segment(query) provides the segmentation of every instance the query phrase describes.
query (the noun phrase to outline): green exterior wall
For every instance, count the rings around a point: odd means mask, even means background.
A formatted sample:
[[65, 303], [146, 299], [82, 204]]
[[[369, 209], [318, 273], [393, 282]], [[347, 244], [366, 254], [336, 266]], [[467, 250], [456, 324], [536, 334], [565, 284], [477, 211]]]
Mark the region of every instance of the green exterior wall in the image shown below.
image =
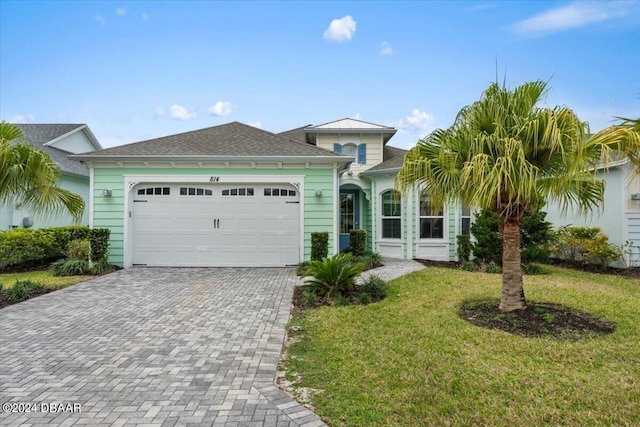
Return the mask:
[[[241, 175], [304, 176], [304, 211], [304, 260], [310, 260], [311, 233], [318, 231], [328, 231], [330, 235], [329, 240], [329, 252], [333, 253], [333, 246], [334, 217], [334, 198], [333, 175], [335, 171], [329, 166], [322, 168], [259, 168], [184, 168], [106, 167], [96, 166], [94, 170], [93, 213], [93, 228], [107, 228], [111, 230], [109, 257], [110, 262], [122, 266], [124, 254], [124, 218], [125, 212], [124, 175], [167, 175], [167, 182], [171, 182], [171, 176], [187, 175], [218, 176]], [[112, 197], [104, 197], [102, 193], [103, 189], [112, 189]], [[317, 189], [322, 189], [323, 197], [316, 197], [315, 193]]]

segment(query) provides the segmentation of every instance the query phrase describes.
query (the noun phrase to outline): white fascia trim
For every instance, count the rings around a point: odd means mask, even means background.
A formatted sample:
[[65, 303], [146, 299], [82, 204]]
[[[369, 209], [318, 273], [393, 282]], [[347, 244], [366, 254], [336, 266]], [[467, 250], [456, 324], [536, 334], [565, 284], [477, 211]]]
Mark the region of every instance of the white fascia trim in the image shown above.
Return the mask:
[[109, 162], [117, 161], [124, 162], [138, 162], [142, 161], [173, 162], [191, 161], [208, 162], [239, 162], [272, 163], [276, 162], [285, 163], [332, 163], [336, 162], [351, 163], [355, 161], [355, 156], [254, 156], [243, 156], [187, 155], [182, 156], [178, 155], [173, 156], [161, 155], [128, 156], [124, 155], [95, 155], [90, 153], [88, 154], [80, 154], [68, 156], [74, 160], [89, 161], [98, 162], [102, 161]]
[[[133, 266], [132, 259], [133, 253], [132, 249], [133, 243], [129, 223], [130, 219], [129, 214], [133, 208], [131, 204], [131, 189], [140, 183], [213, 183], [217, 184], [230, 183], [286, 183], [291, 184], [298, 188], [300, 196], [299, 222], [300, 224], [300, 242], [299, 240], [301, 259], [304, 259], [304, 184], [305, 176], [301, 175], [223, 175], [216, 176], [204, 175], [181, 175], [177, 176], [165, 175], [129, 175], [125, 174], [123, 190], [124, 194], [123, 243], [123, 267], [126, 268]], [[212, 178], [218, 178], [218, 180], [212, 180]]]

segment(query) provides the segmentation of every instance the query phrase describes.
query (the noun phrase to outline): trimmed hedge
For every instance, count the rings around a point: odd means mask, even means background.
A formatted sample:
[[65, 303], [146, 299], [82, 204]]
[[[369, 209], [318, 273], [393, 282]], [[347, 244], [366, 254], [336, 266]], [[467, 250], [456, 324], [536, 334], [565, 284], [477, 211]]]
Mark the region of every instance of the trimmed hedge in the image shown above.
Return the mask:
[[359, 256], [364, 255], [366, 251], [367, 235], [367, 231], [362, 229], [358, 229], [350, 231], [350, 243], [349, 252], [355, 256]]
[[328, 246], [329, 232], [311, 232], [311, 261], [322, 260], [328, 256]]
[[60, 258], [65, 256], [69, 242], [76, 240], [89, 240], [91, 246], [92, 260], [97, 261], [107, 258], [110, 230], [106, 229], [90, 229], [86, 226], [70, 226], [68, 227], [55, 227], [43, 229], [29, 229], [21, 228], [0, 232], [0, 268], [42, 261], [49, 259]]

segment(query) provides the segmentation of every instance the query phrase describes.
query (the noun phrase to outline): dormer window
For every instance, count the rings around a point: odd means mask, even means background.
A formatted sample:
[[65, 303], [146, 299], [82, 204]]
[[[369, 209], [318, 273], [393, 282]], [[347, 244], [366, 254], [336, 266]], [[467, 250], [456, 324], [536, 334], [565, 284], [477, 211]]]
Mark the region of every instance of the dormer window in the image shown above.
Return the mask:
[[347, 143], [343, 145], [335, 143], [334, 146], [334, 152], [346, 155], [353, 156], [356, 164], [366, 164], [366, 144], [361, 144], [357, 145], [353, 143]]

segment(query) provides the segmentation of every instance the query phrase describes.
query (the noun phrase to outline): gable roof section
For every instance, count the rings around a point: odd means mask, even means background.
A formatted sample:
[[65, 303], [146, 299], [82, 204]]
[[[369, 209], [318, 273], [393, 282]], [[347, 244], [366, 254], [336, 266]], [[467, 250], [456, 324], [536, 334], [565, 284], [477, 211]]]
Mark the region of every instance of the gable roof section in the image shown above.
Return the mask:
[[337, 133], [375, 134], [382, 134], [384, 143], [388, 142], [391, 137], [398, 131], [395, 128], [381, 125], [356, 119], [348, 118], [338, 120], [315, 126], [310, 126], [305, 129], [306, 134]]
[[60, 166], [62, 172], [88, 177], [89, 175], [89, 170], [87, 166], [76, 160], [69, 158], [69, 153], [54, 147], [47, 144], [73, 132], [86, 127], [84, 124], [15, 124], [23, 133], [23, 137], [15, 141], [31, 145], [48, 154], [51, 159]]
[[349, 156], [339, 155], [312, 145], [299, 143], [285, 137], [257, 128], [237, 122], [207, 128], [158, 138], [138, 142], [74, 156], [73, 158], [85, 160], [116, 159], [204, 159], [208, 158], [225, 159], [250, 158], [255, 159], [267, 157], [276, 158], [314, 159], [318, 160], [323, 159], [349, 162], [354, 159]]

